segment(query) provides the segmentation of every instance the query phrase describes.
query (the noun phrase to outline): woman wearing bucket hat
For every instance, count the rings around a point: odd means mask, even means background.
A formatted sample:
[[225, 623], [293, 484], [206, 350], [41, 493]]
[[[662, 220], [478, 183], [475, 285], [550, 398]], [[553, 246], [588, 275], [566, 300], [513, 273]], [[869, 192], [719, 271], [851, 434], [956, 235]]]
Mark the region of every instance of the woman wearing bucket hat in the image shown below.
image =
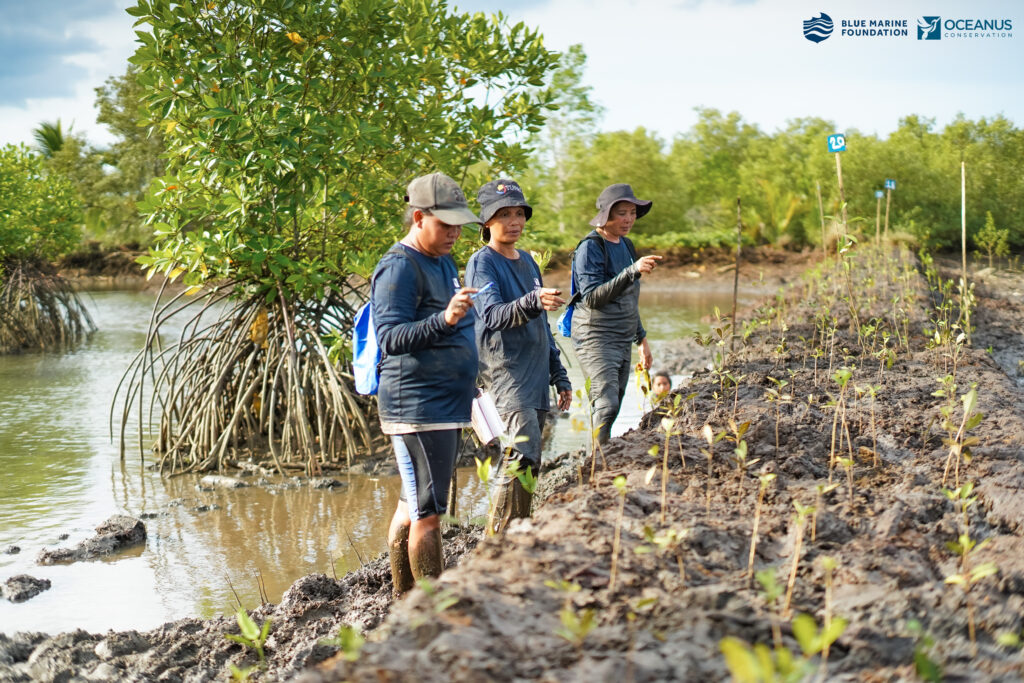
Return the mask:
[[412, 589], [414, 580], [440, 575], [443, 565], [439, 516], [445, 511], [461, 428], [469, 427], [478, 361], [473, 333], [473, 288], [459, 286], [457, 267], [449, 254], [464, 224], [480, 222], [469, 209], [463, 192], [450, 177], [437, 173], [414, 179], [407, 188], [406, 236], [382, 257], [371, 279], [371, 297], [376, 336], [381, 352], [378, 406], [383, 432], [391, 437], [402, 482], [402, 494], [389, 529], [388, 543], [395, 596]]
[[466, 272], [467, 283], [478, 290], [476, 301], [476, 334], [482, 386], [493, 396], [507, 434], [514, 444], [513, 449], [504, 449], [496, 467], [497, 473], [488, 524], [491, 531], [503, 531], [511, 519], [529, 516], [532, 494], [524, 489], [520, 480], [508, 474], [508, 461], [517, 460], [519, 472], [529, 469], [533, 476], [538, 476], [541, 462], [541, 430], [550, 407], [549, 386], [554, 385], [558, 392], [557, 408], [566, 411], [571, 403], [571, 386], [549, 327], [546, 312], [555, 310], [565, 303], [559, 290], [543, 287], [540, 270], [529, 253], [515, 246], [533, 212], [516, 181], [502, 178], [489, 182], [479, 189], [477, 198], [481, 208], [482, 237], [488, 243], [469, 259]]
[[585, 375], [590, 379], [594, 421], [599, 427], [598, 440], [603, 443], [610, 438], [611, 427], [619, 412], [630, 372], [632, 343], [639, 345], [640, 361], [645, 369], [651, 368], [653, 358], [639, 314], [638, 303], [641, 276], [651, 272], [662, 257], [653, 255], [638, 258], [628, 235], [636, 220], [649, 212], [653, 202], [636, 198], [630, 184], [612, 184], [602, 191], [596, 203], [599, 212], [590, 223], [595, 229], [582, 240], [573, 253], [572, 275], [579, 300], [572, 318], [571, 334], [575, 351]]

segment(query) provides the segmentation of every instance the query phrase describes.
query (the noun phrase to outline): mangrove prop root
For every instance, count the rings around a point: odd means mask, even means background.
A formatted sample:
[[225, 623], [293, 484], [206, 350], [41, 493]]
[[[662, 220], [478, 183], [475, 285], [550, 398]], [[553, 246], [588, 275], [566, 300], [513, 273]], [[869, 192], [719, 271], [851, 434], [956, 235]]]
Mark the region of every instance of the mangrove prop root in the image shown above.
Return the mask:
[[60, 351], [73, 349], [86, 340], [96, 329], [89, 313], [69, 282], [58, 274], [47, 272], [41, 265], [19, 260], [0, 263], [0, 354], [40, 351]]
[[[163, 289], [155, 304], [145, 345], [126, 371], [116, 394], [123, 401], [120, 425], [121, 454], [123, 459], [130, 415], [136, 423], [140, 452], [144, 456], [147, 425], [153, 425], [159, 469], [173, 473], [224, 469], [240, 452], [268, 453], [279, 473], [299, 466], [308, 474], [318, 473], [322, 465], [350, 464], [355, 456], [373, 451], [372, 436], [367, 415], [373, 402], [353, 393], [351, 375], [331, 361], [323, 338], [333, 332], [350, 330], [355, 307], [349, 302], [355, 298], [331, 291], [322, 301], [308, 302], [279, 296], [269, 305], [263, 295], [236, 299], [231, 284], [214, 288], [198, 298], [177, 294], [165, 301]], [[181, 325], [176, 342], [166, 346], [171, 328]]]

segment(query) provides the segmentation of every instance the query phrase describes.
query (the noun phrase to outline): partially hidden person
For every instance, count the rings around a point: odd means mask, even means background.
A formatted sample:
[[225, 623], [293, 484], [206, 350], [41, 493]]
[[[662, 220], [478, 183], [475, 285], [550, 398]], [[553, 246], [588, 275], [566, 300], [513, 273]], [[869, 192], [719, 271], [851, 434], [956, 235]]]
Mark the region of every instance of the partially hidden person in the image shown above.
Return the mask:
[[628, 235], [637, 220], [650, 212], [652, 201], [637, 199], [630, 185], [619, 183], [606, 187], [595, 202], [599, 213], [589, 222], [594, 228], [578, 245], [573, 256], [573, 274], [576, 289], [581, 296], [572, 319], [572, 337], [574, 349], [584, 374], [589, 379], [594, 423], [598, 428], [598, 442], [603, 443], [610, 439], [611, 428], [619, 412], [629, 378], [632, 344], [638, 345], [641, 366], [651, 368], [653, 357], [644, 327], [640, 319], [638, 303], [641, 277], [652, 272], [662, 257], [657, 255], [638, 257]]
[[544, 286], [538, 265], [528, 252], [515, 247], [533, 213], [520, 186], [514, 180], [502, 178], [486, 183], [478, 192], [482, 224], [481, 235], [487, 244], [472, 255], [467, 264], [466, 282], [478, 292], [475, 303], [477, 347], [480, 359], [479, 383], [492, 395], [505, 428], [508, 441], [494, 467], [494, 490], [488, 524], [491, 531], [502, 532], [512, 519], [530, 516], [532, 491], [524, 487], [522, 479], [535, 483], [541, 464], [541, 433], [550, 408], [550, 385], [557, 389], [557, 409], [564, 411], [571, 407], [571, 386], [548, 323], [546, 311], [555, 311], [565, 303], [559, 290]]
[[462, 429], [469, 426], [478, 362], [474, 333], [472, 289], [459, 284], [458, 271], [450, 253], [465, 224], [478, 222], [457, 183], [442, 173], [435, 173], [414, 179], [407, 188], [405, 223], [408, 233], [381, 258], [371, 279], [371, 296], [376, 335], [381, 352], [378, 406], [382, 431], [391, 438], [402, 484], [402, 493], [389, 529], [388, 544], [395, 597], [409, 591], [418, 579], [438, 576], [444, 568], [439, 516], [444, 513]]
[[656, 405], [670, 394], [672, 389], [670, 375], [664, 371], [658, 371], [652, 377], [652, 384], [651, 388], [652, 396], [652, 402]]

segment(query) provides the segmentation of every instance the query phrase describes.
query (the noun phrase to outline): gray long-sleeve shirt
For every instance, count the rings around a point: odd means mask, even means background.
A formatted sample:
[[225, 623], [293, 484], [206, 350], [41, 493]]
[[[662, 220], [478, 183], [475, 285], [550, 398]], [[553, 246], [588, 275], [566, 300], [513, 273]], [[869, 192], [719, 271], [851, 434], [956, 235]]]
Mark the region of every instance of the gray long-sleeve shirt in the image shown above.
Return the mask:
[[572, 389], [537, 293], [542, 284], [539, 268], [527, 251], [517, 250], [519, 259], [508, 259], [486, 245], [470, 258], [466, 270], [466, 279], [469, 286], [481, 289], [491, 281], [495, 284], [480, 293], [474, 303], [476, 314], [476, 337], [480, 363], [480, 380], [483, 387], [492, 393], [500, 413], [529, 409], [549, 410], [550, 406], [548, 386], [553, 384], [560, 391]]
[[624, 239], [616, 243], [605, 240], [594, 230], [591, 234], [602, 240], [604, 248], [595, 239], [585, 239], [575, 252], [573, 263], [577, 288], [583, 297], [576, 305], [572, 323], [572, 337], [575, 345], [610, 345], [629, 354], [631, 343], [640, 343], [647, 335], [640, 319], [638, 301], [640, 286], [640, 275]]

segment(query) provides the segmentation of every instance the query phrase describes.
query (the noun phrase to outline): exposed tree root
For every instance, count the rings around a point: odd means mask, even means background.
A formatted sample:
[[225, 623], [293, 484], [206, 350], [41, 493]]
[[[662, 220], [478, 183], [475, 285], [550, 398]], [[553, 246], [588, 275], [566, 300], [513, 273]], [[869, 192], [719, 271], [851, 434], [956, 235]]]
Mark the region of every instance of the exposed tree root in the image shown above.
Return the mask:
[[[272, 464], [280, 472], [301, 465], [309, 475], [317, 472], [322, 464], [350, 463], [356, 455], [373, 451], [367, 415], [373, 404], [353, 391], [351, 374], [330, 361], [324, 337], [337, 330], [350, 329], [354, 308], [336, 291], [320, 302], [302, 302], [279, 297], [268, 305], [263, 295], [233, 301], [234, 286], [227, 284], [193, 299], [182, 292], [166, 300], [165, 291], [157, 298], [145, 346], [126, 371], [117, 392], [124, 395], [120, 432], [122, 459], [125, 451], [125, 431], [131, 409], [138, 413], [140, 453], [144, 455], [144, 425], [155, 424], [154, 411], [159, 411], [159, 429], [154, 446], [161, 471], [178, 472], [220, 470], [243, 452], [269, 454]], [[176, 344], [163, 348], [161, 331], [190, 313]], [[147, 383], [151, 399], [145, 401]]]
[[40, 265], [18, 260], [0, 264], [0, 354], [34, 351], [58, 351], [72, 349], [87, 339], [96, 329], [88, 312], [69, 282], [57, 274], [45, 271]]

